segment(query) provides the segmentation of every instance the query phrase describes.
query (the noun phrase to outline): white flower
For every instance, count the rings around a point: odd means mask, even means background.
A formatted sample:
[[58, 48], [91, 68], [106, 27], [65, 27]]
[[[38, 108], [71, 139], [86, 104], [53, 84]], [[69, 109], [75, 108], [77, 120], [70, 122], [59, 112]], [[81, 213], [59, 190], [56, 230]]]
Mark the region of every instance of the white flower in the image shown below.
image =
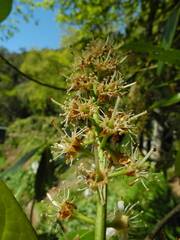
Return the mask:
[[[152, 148], [145, 156], [143, 159], [140, 159], [136, 158], [136, 150], [135, 153], [128, 159], [129, 161], [126, 165], [125, 167], [126, 171], [126, 175], [130, 177], [136, 176], [135, 177], [137, 178], [130, 183], [128, 184], [131, 186], [135, 184], [136, 182], [140, 180], [147, 191], [148, 189], [145, 183], [144, 184], [144, 180], [148, 180], [149, 175], [149, 165], [146, 165], [144, 164], [151, 154], [156, 151], [156, 148]], [[159, 181], [160, 180], [154, 179], [155, 180]]]
[[128, 233], [132, 227], [141, 227], [132, 225], [135, 223], [141, 222], [141, 220], [137, 221], [133, 221], [133, 219], [140, 215], [142, 212], [138, 213], [140, 214], [132, 215], [134, 214], [134, 210], [132, 210], [137, 203], [138, 205], [138, 202], [131, 206], [129, 203], [125, 208], [124, 205], [124, 200], [123, 202], [122, 200], [117, 203], [118, 209], [118, 211], [116, 211], [115, 216], [113, 221], [107, 224], [108, 226], [106, 230], [106, 238], [110, 238], [115, 235], [119, 233], [121, 233], [121, 240], [125, 240], [128, 239]]
[[[48, 198], [51, 203], [50, 204], [46, 204], [47, 207], [49, 207], [55, 211], [55, 213], [54, 214], [44, 213], [42, 215], [50, 217], [55, 217], [55, 220], [64, 220], [72, 218], [73, 212], [77, 209], [76, 205], [72, 203], [75, 198], [71, 201], [69, 201], [69, 186], [67, 186], [67, 195], [66, 197], [65, 192], [66, 190], [64, 186], [64, 191], [61, 190], [60, 188], [59, 193], [57, 196], [58, 197], [60, 201], [59, 202], [54, 200], [48, 191], [46, 194]], [[43, 200], [40, 202], [44, 202]], [[63, 192], [63, 194], [61, 193]]]
[[59, 155], [52, 159], [54, 160], [64, 154], [66, 154], [66, 163], [69, 163], [71, 160], [71, 164], [72, 164], [72, 160], [76, 157], [77, 153], [80, 152], [81, 148], [82, 148], [81, 143], [81, 138], [84, 132], [88, 130], [87, 126], [83, 128], [78, 131], [77, 127], [74, 131], [71, 132], [71, 136], [69, 136], [66, 132], [66, 131], [63, 132], [56, 124], [55, 120], [53, 120], [52, 123], [57, 129], [61, 135], [61, 139], [60, 143], [55, 143], [53, 144], [55, 145], [51, 146], [52, 150], [51, 153], [53, 153], [57, 155]]
[[106, 238], [111, 238], [114, 234], [115, 236], [116, 230], [114, 228], [110, 227], [106, 229]]

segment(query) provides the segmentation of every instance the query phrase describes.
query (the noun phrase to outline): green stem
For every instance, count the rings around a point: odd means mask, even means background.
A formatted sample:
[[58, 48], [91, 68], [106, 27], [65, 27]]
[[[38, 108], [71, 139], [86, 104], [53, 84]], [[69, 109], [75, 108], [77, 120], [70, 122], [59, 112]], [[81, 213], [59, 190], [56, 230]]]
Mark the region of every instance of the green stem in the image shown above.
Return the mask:
[[99, 194], [98, 193], [98, 198], [96, 211], [95, 228], [95, 236], [94, 240], [103, 240], [105, 239], [106, 227], [106, 216], [107, 200], [107, 185], [105, 185], [103, 189], [102, 188], [104, 200], [104, 204], [102, 204], [102, 200]]
[[99, 113], [99, 110], [97, 109], [96, 108], [94, 115], [93, 113], [93, 118], [92, 121], [93, 119], [95, 123], [98, 127], [100, 123]]
[[[98, 197], [96, 209], [95, 229], [95, 236], [94, 240], [103, 240], [105, 239], [106, 227], [106, 223], [107, 199], [107, 184], [103, 185], [105, 186], [99, 186], [98, 189]], [[99, 139], [98, 141], [98, 145], [99, 143], [98, 150], [99, 166], [101, 171], [103, 171], [105, 168], [106, 163], [105, 162], [105, 157], [102, 148], [99, 146], [101, 145]]]
[[93, 144], [96, 140], [97, 139], [93, 139], [89, 140], [81, 144], [81, 146], [84, 146], [82, 147], [87, 146]]
[[94, 83], [93, 86], [94, 95], [97, 95], [97, 84]]
[[108, 177], [109, 179], [115, 177], [123, 175], [125, 175], [126, 171], [124, 168], [122, 170], [109, 174]]
[[81, 148], [79, 152], [80, 153], [82, 153], [90, 157], [94, 158], [94, 154], [88, 150], [84, 148]]
[[109, 134], [108, 134], [104, 136], [101, 142], [100, 147], [103, 148], [105, 147], [107, 141], [110, 136]]
[[78, 211], [73, 211], [72, 216], [74, 218], [85, 222], [90, 224], [94, 225], [94, 219], [88, 217], [77, 212]]

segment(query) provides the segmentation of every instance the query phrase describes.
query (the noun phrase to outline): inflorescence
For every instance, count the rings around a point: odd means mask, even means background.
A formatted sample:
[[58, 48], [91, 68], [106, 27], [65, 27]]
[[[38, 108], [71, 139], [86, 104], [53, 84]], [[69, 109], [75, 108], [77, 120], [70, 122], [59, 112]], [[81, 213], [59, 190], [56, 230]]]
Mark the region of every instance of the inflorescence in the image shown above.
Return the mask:
[[[150, 168], [146, 163], [152, 152], [157, 151], [154, 147], [143, 158], [137, 158], [137, 137], [135, 121], [134, 120], [143, 118], [147, 111], [135, 114], [126, 104], [127, 89], [133, 86], [137, 82], [127, 83], [124, 81], [119, 69], [126, 56], [121, 57], [119, 49], [120, 45], [113, 43], [111, 39], [104, 40], [100, 38], [90, 42], [81, 56], [76, 59], [72, 75], [65, 77], [69, 87], [68, 96], [64, 104], [62, 104], [52, 98], [52, 102], [59, 105], [63, 111], [60, 115], [64, 119], [60, 128], [53, 119], [52, 123], [56, 128], [60, 136], [60, 140], [52, 145], [52, 152], [54, 156], [54, 160], [65, 154], [66, 158], [65, 162], [73, 164], [73, 160], [78, 159], [78, 156], [84, 156], [76, 172], [78, 185], [83, 184], [83, 188], [78, 188], [79, 191], [84, 191], [84, 196], [90, 198], [97, 193], [100, 198], [101, 204], [107, 204], [107, 197], [104, 190], [107, 185], [117, 176], [134, 177], [134, 180], [128, 185], [133, 186], [139, 179], [147, 190], [146, 184], [143, 181], [148, 180]], [[115, 214], [114, 220], [108, 224], [107, 233], [107, 237], [114, 235], [117, 231], [126, 232], [131, 226], [131, 220], [134, 218], [129, 216], [128, 211], [131, 215], [133, 206], [124, 208], [124, 201], [118, 201], [118, 210]], [[63, 196], [59, 202], [54, 200], [48, 192], [47, 196], [56, 212], [53, 216], [57, 219], [69, 219], [75, 217], [73, 214], [77, 208], [69, 199], [69, 189], [67, 196]], [[130, 152], [126, 152], [126, 147], [120, 149], [121, 139], [125, 136], [129, 136], [128, 142], [124, 145], [130, 147]], [[45, 213], [46, 217], [51, 214]]]

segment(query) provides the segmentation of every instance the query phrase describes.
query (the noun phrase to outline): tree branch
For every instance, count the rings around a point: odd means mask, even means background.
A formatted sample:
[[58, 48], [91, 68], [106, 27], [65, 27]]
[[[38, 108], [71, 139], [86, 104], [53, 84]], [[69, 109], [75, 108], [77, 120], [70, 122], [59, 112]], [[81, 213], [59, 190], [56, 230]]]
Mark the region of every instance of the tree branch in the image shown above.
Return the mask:
[[180, 204], [178, 204], [175, 208], [168, 213], [162, 220], [155, 225], [153, 230], [146, 236], [145, 240], [150, 240], [154, 239], [157, 234], [163, 227], [169, 219], [173, 217], [176, 213], [180, 212]]
[[0, 54], [1, 59], [8, 65], [20, 74], [25, 77], [29, 79], [29, 80], [34, 82], [40, 85], [51, 88], [64, 91], [67, 91], [67, 89], [59, 87], [58, 87], [44, 83], [41, 82], [29, 76], [22, 72], [17, 68], [13, 65], [6, 59]]

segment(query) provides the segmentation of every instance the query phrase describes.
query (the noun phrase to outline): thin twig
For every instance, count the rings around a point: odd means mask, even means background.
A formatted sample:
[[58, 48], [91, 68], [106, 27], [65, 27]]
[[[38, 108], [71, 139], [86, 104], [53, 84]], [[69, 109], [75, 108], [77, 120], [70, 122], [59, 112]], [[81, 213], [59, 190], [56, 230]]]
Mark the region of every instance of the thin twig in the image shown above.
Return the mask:
[[180, 204], [178, 204], [175, 208], [168, 213], [162, 220], [155, 225], [153, 230], [146, 236], [145, 240], [150, 240], [154, 239], [157, 234], [163, 227], [167, 222], [171, 218], [177, 213], [180, 212]]
[[56, 221], [59, 225], [62, 231], [63, 235], [65, 239], [65, 240], [69, 240], [69, 239], [66, 233], [66, 230], [58, 218]]
[[32, 81], [33, 81], [40, 85], [51, 88], [64, 91], [67, 91], [67, 89], [59, 87], [58, 87], [44, 83], [41, 82], [29, 76], [22, 72], [12, 64], [0, 54], [0, 56], [4, 61], [4, 62], [20, 74], [25, 77]]
[[33, 201], [31, 206], [30, 215], [30, 222], [32, 225], [33, 221], [33, 211], [35, 202], [35, 198], [33, 198]]

